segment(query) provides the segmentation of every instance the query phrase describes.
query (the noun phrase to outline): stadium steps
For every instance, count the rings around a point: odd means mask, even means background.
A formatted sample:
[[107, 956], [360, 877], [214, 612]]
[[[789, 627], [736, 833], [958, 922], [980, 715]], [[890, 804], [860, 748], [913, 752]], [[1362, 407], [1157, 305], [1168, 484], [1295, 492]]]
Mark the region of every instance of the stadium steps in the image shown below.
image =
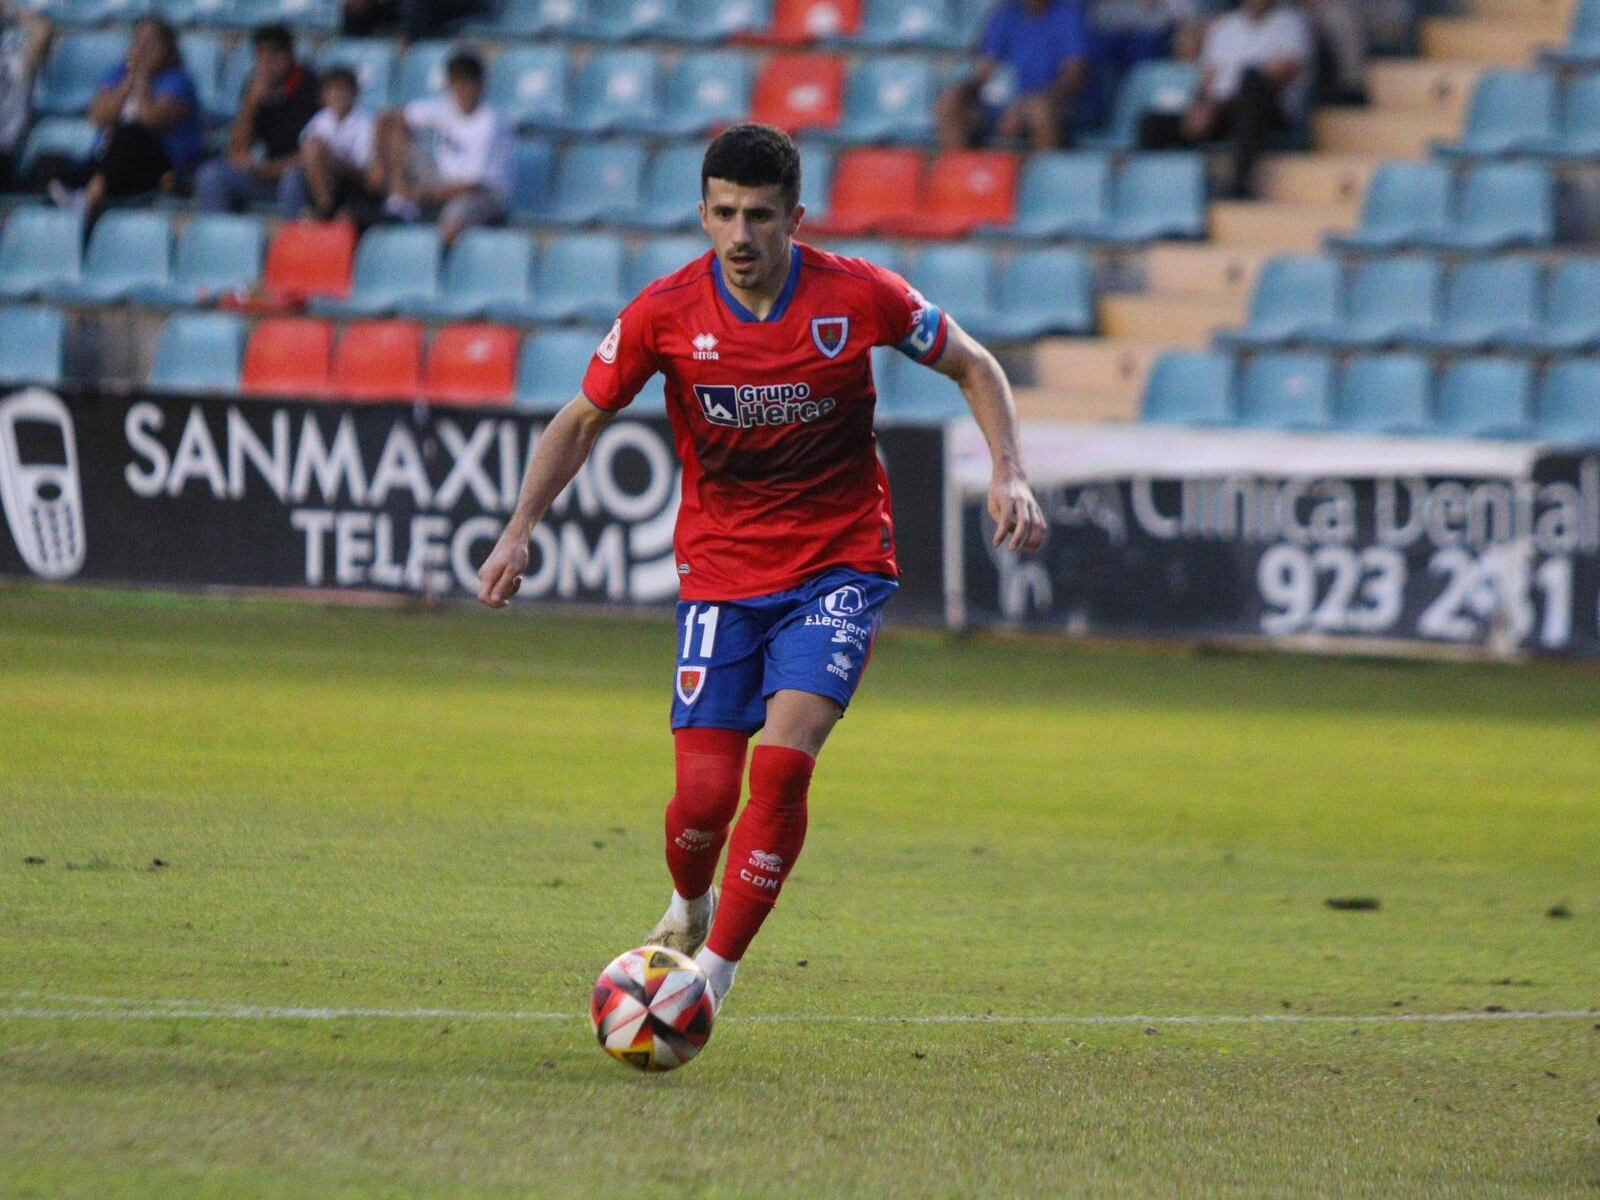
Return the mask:
[[1539, 49], [1564, 43], [1567, 32], [1567, 21], [1558, 15], [1524, 16], [1515, 17], [1495, 16], [1440, 17], [1424, 19], [1420, 32], [1420, 45], [1425, 56], [1431, 59], [1457, 60], [1491, 65], [1516, 67], [1525, 66], [1536, 58]]
[[1359, 203], [1311, 205], [1302, 203], [1271, 201], [1223, 201], [1212, 204], [1210, 215], [1211, 238], [1219, 244], [1283, 252], [1311, 252], [1321, 247], [1326, 234], [1354, 229], [1359, 213]]
[[1258, 179], [1262, 194], [1266, 199], [1278, 202], [1327, 206], [1360, 205], [1370, 177], [1383, 160], [1380, 156], [1326, 154], [1275, 155], [1260, 164]]
[[1472, 13], [1480, 18], [1503, 20], [1523, 20], [1528, 19], [1554, 21], [1565, 27], [1570, 20], [1576, 7], [1575, 0], [1475, 0]]
[[1034, 358], [1035, 380], [1032, 390], [1043, 391], [1056, 396], [1084, 394], [1092, 397], [1136, 404], [1143, 391], [1146, 379], [1156, 360], [1168, 347], [1164, 340], [1115, 337], [1102, 337], [1091, 339], [1049, 338], [1037, 345]]
[[1140, 391], [1100, 392], [1074, 383], [1068, 387], [1015, 387], [1013, 393], [1020, 419], [1024, 421], [1091, 423], [1135, 420], [1141, 411]]
[[1147, 252], [1144, 263], [1145, 286], [1149, 292], [1172, 295], [1248, 297], [1261, 267], [1271, 255], [1270, 250], [1248, 247], [1205, 244], [1165, 244], [1154, 246]]
[[1148, 293], [1104, 295], [1100, 305], [1100, 325], [1106, 336], [1165, 342], [1170, 346], [1199, 347], [1206, 345], [1215, 329], [1243, 324], [1246, 311], [1246, 297]]
[[1458, 114], [1449, 111], [1425, 109], [1387, 109], [1374, 107], [1367, 109], [1332, 110], [1317, 114], [1315, 121], [1317, 147], [1326, 152], [1344, 155], [1365, 155], [1392, 158], [1412, 158], [1425, 156], [1434, 140], [1454, 140], [1459, 134], [1462, 122]]

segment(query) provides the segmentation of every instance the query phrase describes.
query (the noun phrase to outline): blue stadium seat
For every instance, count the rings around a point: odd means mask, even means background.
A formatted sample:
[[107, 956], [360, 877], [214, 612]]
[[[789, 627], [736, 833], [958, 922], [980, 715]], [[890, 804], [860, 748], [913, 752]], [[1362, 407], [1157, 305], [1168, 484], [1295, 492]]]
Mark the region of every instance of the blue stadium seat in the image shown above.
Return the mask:
[[594, 134], [633, 129], [636, 123], [648, 124], [660, 117], [658, 59], [652, 52], [637, 50], [607, 50], [594, 54], [577, 73], [574, 103], [561, 124], [566, 131]]
[[443, 94], [446, 86], [445, 65], [455, 50], [454, 43], [443, 40], [424, 40], [411, 43], [400, 60], [398, 74], [394, 84], [394, 104], [401, 106], [415, 100]]
[[606, 141], [579, 143], [565, 152], [556, 171], [552, 200], [542, 219], [555, 224], [581, 226], [607, 220], [623, 220], [638, 212], [641, 204], [645, 154], [643, 146], [636, 142]]
[[1540, 322], [1540, 281], [1537, 265], [1524, 258], [1498, 258], [1468, 262], [1456, 270], [1446, 289], [1444, 302], [1436, 324], [1419, 326], [1406, 332], [1402, 340], [1417, 347], [1438, 351], [1464, 351], [1482, 349], [1501, 337], [1536, 332]]
[[1417, 434], [1427, 432], [1431, 419], [1432, 370], [1428, 360], [1418, 355], [1391, 353], [1356, 357], [1348, 362], [1340, 378], [1333, 407], [1333, 427], [1341, 431], [1392, 434]]
[[1083, 147], [1128, 151], [1136, 148], [1140, 122], [1147, 112], [1180, 113], [1187, 109], [1199, 84], [1199, 72], [1194, 64], [1175, 60], [1147, 60], [1132, 67], [1118, 87], [1108, 128], [1104, 133], [1087, 135], [1078, 140]]
[[934, 304], [942, 308], [965, 327], [987, 327], [995, 317], [995, 264], [988, 251], [969, 245], [938, 245], [921, 251], [911, 272], [911, 282]]
[[833, 135], [847, 143], [931, 143], [937, 95], [932, 64], [915, 57], [887, 57], [863, 60], [851, 73], [847, 81], [843, 117]]
[[1546, 373], [1539, 389], [1535, 425], [1537, 436], [1544, 440], [1595, 445], [1600, 444], [1600, 362], [1593, 359], [1575, 359], [1556, 363]]
[[221, 88], [223, 67], [225, 56], [222, 40], [215, 32], [206, 30], [191, 30], [180, 35], [180, 50], [184, 64], [194, 81], [203, 115], [209, 120], [215, 120], [223, 105]]
[[862, 25], [855, 40], [861, 44], [876, 49], [911, 48], [942, 49], [958, 49], [964, 46], [957, 34], [952, 7], [946, 0], [867, 0]]
[[575, 34], [584, 16], [584, 7], [575, 0], [502, 0], [495, 15], [487, 21], [473, 23], [470, 27], [476, 31], [514, 38], [544, 38]]
[[1269, 348], [1295, 342], [1311, 330], [1339, 325], [1343, 311], [1343, 272], [1339, 262], [1323, 256], [1289, 256], [1272, 258], [1261, 271], [1252, 294], [1248, 323], [1242, 329], [1221, 331], [1215, 338], [1217, 346], [1237, 348]]
[[555, 322], [568, 321], [611, 322], [630, 298], [623, 294], [624, 247], [620, 238], [600, 233], [553, 238], [544, 247], [535, 266], [531, 297], [516, 303], [493, 303], [487, 308], [490, 319], [514, 322]]
[[338, 30], [340, 18], [340, 0], [229, 0], [208, 13], [203, 19], [205, 24], [216, 24], [246, 31], [266, 24], [281, 23], [309, 32], [331, 34]]
[[486, 91], [489, 103], [496, 107], [513, 127], [562, 129], [570, 107], [570, 74], [565, 53], [561, 47], [516, 45], [504, 48], [489, 65]]
[[369, 317], [393, 313], [401, 304], [429, 300], [438, 293], [441, 245], [437, 227], [419, 226], [380, 226], [370, 229], [361, 239], [355, 255], [351, 291], [345, 298], [315, 297], [308, 306], [313, 313], [334, 316]]
[[1393, 251], [1445, 233], [1451, 227], [1453, 178], [1450, 168], [1440, 163], [1389, 162], [1379, 167], [1368, 186], [1357, 231], [1349, 235], [1329, 237], [1328, 244], [1335, 249], [1362, 251]]
[[766, 29], [771, 25], [773, 16], [773, 0], [679, 0], [680, 26], [675, 32], [678, 38], [706, 43], [721, 43], [742, 34]]
[[1163, 354], [1153, 366], [1145, 387], [1141, 419], [1144, 423], [1185, 425], [1222, 426], [1232, 424], [1234, 419], [1235, 361], [1231, 356], [1215, 352], [1193, 351], [1174, 351]]
[[41, 69], [34, 89], [34, 109], [41, 114], [75, 115], [85, 113], [108, 72], [126, 58], [128, 38], [126, 30], [74, 32], [63, 36], [54, 44]]
[[38, 383], [48, 385], [60, 384], [64, 371], [65, 317], [59, 310], [38, 306], [0, 307], [0, 384]]
[[1467, 158], [1492, 157], [1528, 150], [1554, 137], [1556, 133], [1560, 95], [1558, 82], [1552, 74], [1530, 71], [1497, 70], [1485, 73], [1478, 81], [1473, 94], [1462, 137], [1456, 142], [1436, 144], [1435, 152], [1447, 157]]
[[894, 243], [876, 239], [840, 239], [831, 241], [824, 248], [832, 253], [851, 258], [862, 259], [905, 276], [906, 272], [903, 253]]
[[324, 46], [317, 60], [318, 70], [326, 70], [334, 66], [343, 66], [355, 73], [360, 89], [358, 108], [375, 113], [390, 106], [396, 52], [389, 41], [375, 38], [345, 38], [333, 40]]
[[673, 38], [680, 22], [671, 0], [593, 0], [587, 7], [589, 11], [579, 26], [578, 32], [581, 36], [606, 43], [623, 42], [649, 38]]
[[57, 0], [44, 8], [45, 14], [53, 24], [66, 28], [85, 27], [116, 22], [130, 22], [152, 11], [151, 0]]
[[1426, 248], [1462, 253], [1487, 253], [1523, 246], [1548, 245], [1555, 237], [1555, 185], [1548, 168], [1528, 163], [1493, 163], [1472, 169], [1459, 189], [1455, 223], [1418, 240]]
[[246, 333], [243, 320], [233, 313], [179, 313], [168, 319], [158, 341], [148, 385], [158, 391], [189, 393], [232, 393], [238, 391]]
[[180, 28], [198, 25], [215, 25], [221, 22], [223, 11], [229, 7], [231, 0], [155, 0], [153, 11], [172, 25]]
[[1547, 285], [1543, 318], [1532, 328], [1503, 332], [1495, 339], [1497, 344], [1516, 351], [1557, 354], [1590, 351], [1600, 348], [1600, 260], [1592, 258], [1572, 258], [1562, 262], [1551, 275]]
[[878, 400], [877, 415], [880, 422], [906, 424], [941, 423], [964, 416], [968, 410], [961, 392], [952, 380], [938, 372], [913, 362], [893, 348], [875, 347], [872, 352], [873, 381]]
[[524, 305], [530, 295], [534, 248], [532, 237], [521, 231], [478, 227], [465, 230], [452, 245], [445, 259], [438, 293], [431, 295], [417, 295], [401, 299], [396, 306], [400, 314], [435, 320], [467, 320], [482, 317], [491, 306], [499, 304]]
[[525, 338], [519, 355], [515, 406], [520, 410], [538, 413], [555, 413], [577, 395], [590, 362], [605, 333], [589, 329], [538, 330]]
[[511, 216], [520, 221], [542, 221], [551, 203], [556, 160], [553, 147], [547, 141], [523, 138], [518, 140], [513, 149], [512, 174], [512, 189], [509, 206]]
[[1333, 370], [1330, 360], [1320, 355], [1290, 352], [1262, 354], [1250, 360], [1243, 370], [1236, 424], [1249, 428], [1318, 430], [1328, 427], [1332, 418]]
[[1113, 180], [1110, 222], [1084, 231], [1081, 236], [1113, 244], [1134, 245], [1165, 238], [1202, 238], [1207, 228], [1205, 163], [1200, 154], [1159, 152], [1135, 155], [1125, 163]]
[[254, 55], [249, 40], [238, 41], [225, 55], [219, 73], [216, 92], [209, 100], [201, 93], [207, 119], [215, 123], [229, 122], [237, 112], [250, 76], [254, 69]]
[[658, 278], [674, 273], [705, 254], [709, 247], [708, 241], [702, 234], [651, 238], [634, 252], [627, 265], [623, 293], [630, 298], [637, 295]]
[[1571, 161], [1584, 161], [1600, 158], [1600, 71], [1583, 76], [1570, 82], [1564, 94], [1558, 131], [1551, 137], [1534, 141], [1529, 147], [1530, 152]]
[[1093, 334], [1096, 323], [1092, 269], [1087, 255], [1072, 249], [1037, 249], [1013, 255], [999, 272], [996, 302], [986, 317], [971, 328], [959, 313], [956, 319], [980, 340], [1000, 342], [1026, 341], [1050, 334], [1079, 335]]
[[40, 207], [23, 207], [14, 211], [0, 236], [0, 298], [17, 299], [35, 296], [47, 285], [77, 282], [82, 276], [82, 222], [77, 214]]
[[1577, 0], [1565, 46], [1541, 50], [1541, 61], [1563, 67], [1600, 67], [1600, 0]]
[[1441, 378], [1433, 424], [1435, 432], [1460, 436], [1518, 438], [1528, 436], [1531, 422], [1532, 368], [1527, 362], [1493, 357], [1459, 359], [1447, 367]]
[[[807, 140], [799, 144], [802, 161], [801, 199], [806, 209], [806, 220], [824, 222], [829, 214], [835, 158], [832, 148]], [[802, 230], [801, 237], [806, 239], [807, 233]]]
[[1299, 337], [1312, 345], [1348, 350], [1377, 349], [1397, 341], [1410, 329], [1436, 324], [1442, 286], [1442, 270], [1435, 260], [1415, 257], [1377, 258], [1357, 266], [1350, 278], [1345, 314], [1337, 323], [1303, 329]]
[[731, 124], [743, 119], [749, 112], [754, 72], [751, 57], [738, 52], [708, 52], [683, 56], [665, 78], [663, 101], [658, 112], [650, 117], [638, 116], [630, 120], [630, 128], [642, 133], [672, 136], [700, 135], [717, 126]]
[[1069, 237], [1081, 232], [1107, 227], [1110, 220], [1111, 159], [1099, 153], [1050, 152], [1030, 156], [1025, 162], [1020, 180], [1016, 220], [1008, 227], [985, 227], [979, 232], [1014, 239], [1042, 239]]
[[643, 198], [638, 211], [630, 216], [627, 223], [655, 231], [677, 231], [696, 227], [698, 223], [698, 205], [700, 198], [700, 174], [705, 149], [698, 143], [669, 145], [657, 153], [647, 173], [643, 189]]
[[107, 212], [95, 226], [89, 240], [81, 279], [57, 281], [43, 286], [42, 296], [61, 303], [107, 304], [120, 302], [137, 290], [151, 286], [164, 286], [170, 281], [172, 260], [172, 227], [166, 215], [146, 210], [124, 209]]
[[18, 167], [18, 175], [24, 177], [35, 161], [42, 155], [62, 155], [77, 161], [87, 161], [99, 137], [99, 129], [86, 118], [66, 117], [46, 117], [36, 121], [29, 131]]
[[179, 238], [172, 277], [166, 282], [132, 288], [128, 298], [138, 303], [178, 307], [215, 302], [221, 296], [251, 292], [260, 280], [265, 236], [261, 225], [251, 217], [228, 214], [196, 214]]

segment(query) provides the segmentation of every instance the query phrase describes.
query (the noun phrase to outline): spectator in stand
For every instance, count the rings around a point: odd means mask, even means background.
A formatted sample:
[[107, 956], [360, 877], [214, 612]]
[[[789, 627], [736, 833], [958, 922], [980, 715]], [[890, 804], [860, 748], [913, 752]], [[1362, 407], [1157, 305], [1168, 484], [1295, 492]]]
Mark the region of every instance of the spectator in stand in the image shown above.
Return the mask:
[[990, 15], [978, 48], [978, 58], [973, 74], [944, 93], [938, 104], [939, 141], [944, 148], [975, 146], [995, 138], [1024, 140], [1034, 149], [1053, 149], [1071, 142], [1074, 113], [1089, 78], [1093, 43], [1085, 12], [1078, 0], [1005, 0]]
[[373, 184], [385, 197], [384, 214], [406, 223], [436, 216], [443, 241], [448, 244], [467, 227], [497, 222], [504, 216], [511, 186], [511, 137], [497, 110], [483, 103], [484, 71], [482, 60], [472, 53], [456, 53], [446, 64], [446, 95], [413, 100], [401, 110], [384, 114], [378, 123]]
[[91, 223], [109, 200], [149, 192], [164, 185], [176, 187], [192, 172], [202, 149], [200, 106], [194, 82], [184, 67], [173, 27], [159, 18], [145, 17], [135, 25], [126, 61], [110, 71], [90, 107], [90, 119], [103, 130], [95, 153], [87, 163], [66, 164], [48, 182], [49, 195], [57, 205], [80, 210]]
[[308, 215], [327, 221], [342, 212], [363, 225], [370, 221], [375, 202], [370, 180], [374, 164], [375, 123], [372, 116], [355, 108], [360, 88], [354, 72], [346, 67], [335, 67], [324, 74], [321, 84], [322, 107], [300, 134], [300, 164], [286, 173], [284, 195], [286, 215], [292, 218]]
[[31, 113], [31, 96], [35, 78], [53, 37], [49, 22], [36, 13], [24, 12], [14, 20], [5, 6], [0, 4], [0, 187], [10, 188], [16, 181], [19, 158]]
[[1099, 61], [1117, 78], [1141, 61], [1174, 57], [1192, 57], [1199, 27], [1194, 0], [1096, 0], [1092, 9], [1092, 21], [1097, 41]]
[[301, 132], [317, 109], [316, 81], [311, 69], [295, 60], [292, 34], [285, 25], [277, 24], [257, 28], [251, 36], [254, 66], [231, 130], [226, 154], [205, 163], [195, 175], [196, 206], [203, 212], [234, 211], [250, 203], [263, 203], [282, 197], [288, 173], [298, 164]]
[[1337, 104], [1363, 104], [1367, 99], [1365, 79], [1369, 44], [1366, 13], [1360, 0], [1303, 0], [1316, 33], [1319, 45], [1319, 66], [1317, 88], [1319, 101]]
[[1314, 39], [1305, 13], [1274, 0], [1244, 0], [1238, 9], [1218, 17], [1207, 29], [1200, 53], [1201, 82], [1194, 105], [1184, 114], [1147, 113], [1140, 123], [1140, 146], [1145, 149], [1164, 149], [1194, 145], [1224, 137], [1231, 142], [1232, 169], [1229, 196], [1245, 200], [1253, 194], [1254, 163], [1271, 133], [1292, 128], [1304, 115], [1311, 79]]

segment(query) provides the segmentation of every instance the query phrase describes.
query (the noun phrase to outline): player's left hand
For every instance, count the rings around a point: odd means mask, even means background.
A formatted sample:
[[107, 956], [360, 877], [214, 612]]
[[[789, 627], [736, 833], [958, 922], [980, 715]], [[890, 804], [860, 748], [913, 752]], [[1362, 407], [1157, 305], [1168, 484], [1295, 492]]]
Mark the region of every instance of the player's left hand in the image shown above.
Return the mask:
[[1043, 544], [1048, 528], [1042, 509], [1027, 482], [1014, 478], [997, 478], [991, 485], [988, 498], [988, 512], [997, 525], [992, 544], [1025, 554], [1033, 554]]

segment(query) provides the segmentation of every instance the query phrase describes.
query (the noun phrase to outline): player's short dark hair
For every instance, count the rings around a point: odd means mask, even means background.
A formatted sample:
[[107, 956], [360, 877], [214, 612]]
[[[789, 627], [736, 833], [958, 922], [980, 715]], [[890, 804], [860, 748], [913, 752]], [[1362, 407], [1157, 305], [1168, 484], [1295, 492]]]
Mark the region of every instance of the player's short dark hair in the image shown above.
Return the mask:
[[782, 130], [763, 124], [745, 123], [730, 127], [714, 138], [708, 147], [702, 165], [702, 199], [706, 193], [708, 180], [716, 178], [747, 187], [777, 185], [787, 208], [793, 210], [799, 202], [801, 178], [800, 156], [794, 141]]
[[482, 84], [485, 76], [485, 69], [482, 59], [475, 53], [468, 51], [461, 51], [452, 55], [446, 63], [445, 73], [447, 81]]
[[331, 85], [340, 85], [346, 87], [353, 93], [359, 93], [359, 84], [355, 72], [347, 66], [337, 65], [322, 72], [320, 79], [320, 85], [324, 87]]
[[274, 50], [289, 54], [293, 53], [293, 37], [289, 28], [280, 22], [257, 27], [251, 34], [251, 45], [255, 50], [267, 49]]

